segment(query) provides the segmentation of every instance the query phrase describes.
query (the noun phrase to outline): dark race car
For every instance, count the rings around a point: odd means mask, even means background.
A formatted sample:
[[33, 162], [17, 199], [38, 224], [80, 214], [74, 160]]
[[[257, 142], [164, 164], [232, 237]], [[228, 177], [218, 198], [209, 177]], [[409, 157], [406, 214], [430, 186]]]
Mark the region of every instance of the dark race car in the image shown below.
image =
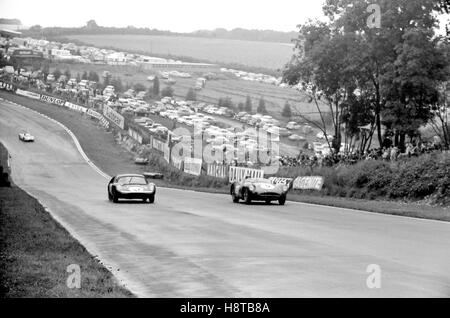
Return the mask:
[[107, 188], [108, 194], [108, 199], [112, 202], [117, 203], [119, 199], [140, 199], [146, 202], [147, 200], [151, 203], [154, 203], [155, 198], [156, 188], [155, 184], [148, 182], [144, 175], [136, 174], [128, 174], [126, 175], [119, 175], [112, 178], [108, 184]]
[[230, 192], [234, 203], [238, 203], [242, 199], [246, 204], [250, 204], [253, 201], [264, 201], [269, 204], [273, 201], [278, 201], [280, 205], [284, 205], [286, 200], [287, 194], [289, 187], [285, 185], [281, 184], [272, 184], [270, 180], [260, 178], [256, 179], [248, 178], [240, 182], [234, 182], [231, 186]]

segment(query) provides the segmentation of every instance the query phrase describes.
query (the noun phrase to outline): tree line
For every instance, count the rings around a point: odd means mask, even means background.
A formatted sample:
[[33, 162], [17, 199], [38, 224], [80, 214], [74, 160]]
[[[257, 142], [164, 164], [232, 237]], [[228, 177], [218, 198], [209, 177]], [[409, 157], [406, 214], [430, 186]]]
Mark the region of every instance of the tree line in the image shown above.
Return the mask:
[[[397, 0], [383, 1], [380, 6], [380, 16], [376, 17], [368, 8], [372, 1], [366, 0], [327, 0], [323, 8], [324, 14], [329, 18], [329, 22], [313, 21], [300, 25], [296, 46], [296, 52], [283, 71], [283, 81], [292, 85], [299, 85], [309, 96], [311, 102], [315, 103], [321, 120], [313, 121], [297, 112], [295, 113], [327, 133], [323, 118], [325, 110], [318, 105], [323, 101], [332, 117], [333, 142], [327, 141], [337, 152], [343, 140], [354, 142], [360, 137], [361, 150], [369, 149], [374, 134], [381, 146], [396, 145], [403, 151], [407, 136], [412, 140], [420, 138], [419, 128], [434, 123], [438, 133], [448, 149], [450, 141], [448, 121], [443, 120], [444, 114], [448, 113], [448, 105], [450, 69], [450, 45], [448, 36], [437, 36], [435, 32], [438, 23], [437, 15], [446, 11], [450, 6], [447, 1], [425, 0]], [[380, 25], [375, 27], [371, 22], [373, 18], [379, 18]], [[361, 137], [361, 126], [367, 128]]]

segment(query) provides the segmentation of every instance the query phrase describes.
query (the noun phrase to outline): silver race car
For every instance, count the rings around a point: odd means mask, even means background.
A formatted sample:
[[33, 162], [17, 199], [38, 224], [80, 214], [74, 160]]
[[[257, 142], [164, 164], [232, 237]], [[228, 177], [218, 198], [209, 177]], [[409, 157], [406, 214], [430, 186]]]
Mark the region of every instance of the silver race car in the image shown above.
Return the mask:
[[112, 202], [117, 203], [119, 199], [140, 199], [144, 202], [149, 201], [150, 203], [154, 203], [156, 191], [156, 187], [154, 183], [149, 183], [144, 175], [136, 174], [129, 174], [125, 175], [119, 175], [111, 179], [107, 187], [108, 195], [108, 199]]
[[35, 137], [28, 132], [26, 131], [21, 131], [19, 134], [19, 140], [26, 142], [33, 142], [35, 141]]
[[289, 187], [285, 185], [281, 184], [272, 184], [271, 180], [260, 178], [248, 178], [240, 182], [235, 182], [231, 185], [230, 192], [234, 203], [238, 203], [242, 199], [246, 204], [250, 204], [253, 201], [264, 201], [269, 204], [273, 201], [278, 201], [280, 205], [284, 205], [286, 200], [287, 194]]

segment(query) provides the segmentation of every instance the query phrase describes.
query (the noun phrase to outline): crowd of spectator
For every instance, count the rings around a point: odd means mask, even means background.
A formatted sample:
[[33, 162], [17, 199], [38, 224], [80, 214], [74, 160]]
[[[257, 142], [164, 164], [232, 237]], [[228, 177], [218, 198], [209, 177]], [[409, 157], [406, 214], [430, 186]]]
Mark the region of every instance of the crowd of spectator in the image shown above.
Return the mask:
[[368, 151], [362, 152], [359, 150], [348, 152], [331, 153], [324, 156], [320, 154], [307, 154], [301, 151], [297, 157], [289, 156], [281, 156], [279, 159], [282, 166], [298, 167], [303, 166], [328, 166], [351, 165], [363, 160], [373, 160], [394, 161], [406, 158], [417, 157], [426, 153], [440, 152], [444, 151], [442, 143], [433, 141], [431, 142], [410, 142], [406, 144], [405, 152], [401, 152], [398, 147], [394, 146], [379, 148], [374, 148]]
[[91, 87], [83, 88], [73, 84], [69, 85], [67, 80], [65, 81], [46, 81], [44, 74], [38, 74], [35, 76], [26, 76], [16, 73], [11, 74], [1, 74], [0, 79], [7, 82], [13, 83], [19, 87], [34, 91], [50, 94], [56, 97], [81, 105], [92, 107], [101, 99], [102, 95], [101, 90]]

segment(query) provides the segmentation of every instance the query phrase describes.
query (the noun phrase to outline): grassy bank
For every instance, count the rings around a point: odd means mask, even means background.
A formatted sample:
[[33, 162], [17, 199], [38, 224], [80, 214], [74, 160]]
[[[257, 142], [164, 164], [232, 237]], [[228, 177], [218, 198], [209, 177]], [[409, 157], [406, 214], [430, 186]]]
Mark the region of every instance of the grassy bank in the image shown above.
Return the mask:
[[[105, 268], [77, 241], [45, 211], [38, 201], [19, 188], [14, 185], [10, 188], [0, 187], [0, 294], [2, 298], [31, 297], [132, 297], [133, 295], [119, 284], [110, 272]], [[72, 264], [79, 264], [81, 271], [81, 288], [69, 289], [66, 282], [70, 274], [67, 271], [67, 267]], [[6, 151], [0, 143], [0, 156], [1, 164], [4, 165]]]
[[[59, 121], [72, 130], [79, 140], [83, 148], [92, 161], [104, 171], [112, 176], [118, 173], [143, 172], [162, 172], [165, 176], [165, 180], [155, 180], [157, 185], [199, 191], [219, 193], [228, 193], [228, 182], [204, 176], [200, 178], [188, 175], [168, 165], [162, 157], [153, 151], [148, 153], [150, 164], [146, 166], [137, 166], [133, 163], [134, 155], [117, 144], [113, 134], [97, 126], [96, 122], [71, 111], [53, 105], [45, 104], [22, 97], [0, 91], [0, 96], [14, 101], [30, 108], [41, 112]], [[285, 176], [316, 174], [324, 175], [326, 184], [323, 192], [289, 192], [289, 200], [324, 205], [362, 210], [373, 212], [439, 220], [450, 221], [450, 209], [438, 206], [432, 206], [423, 200], [414, 202], [399, 199], [395, 197], [386, 196], [374, 197], [363, 195], [357, 195], [359, 190], [362, 194], [372, 185], [366, 184], [362, 186], [361, 182], [363, 178], [356, 178], [357, 173], [366, 173], [369, 177], [376, 167], [368, 171], [363, 162], [357, 171], [355, 167], [347, 168], [346, 176], [356, 180], [352, 187], [356, 190], [350, 191], [341, 185], [339, 180], [344, 180], [341, 170], [326, 168], [320, 171], [307, 169], [302, 170], [286, 168], [281, 169], [280, 176]], [[408, 183], [404, 182], [404, 188], [408, 188]], [[392, 178], [388, 173], [385, 178]], [[402, 177], [395, 178], [400, 182]]]

